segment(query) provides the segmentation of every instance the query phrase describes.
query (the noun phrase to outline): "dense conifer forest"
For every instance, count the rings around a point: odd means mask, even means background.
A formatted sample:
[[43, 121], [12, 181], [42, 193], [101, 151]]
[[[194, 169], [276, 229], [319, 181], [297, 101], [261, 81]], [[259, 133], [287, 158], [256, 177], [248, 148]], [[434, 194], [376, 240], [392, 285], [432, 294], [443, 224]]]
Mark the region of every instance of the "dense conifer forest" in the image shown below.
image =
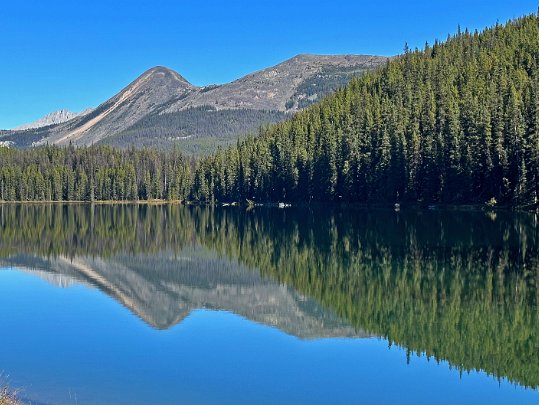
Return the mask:
[[166, 153], [155, 150], [119, 150], [107, 146], [76, 148], [72, 146], [63, 148], [49, 146], [34, 149], [20, 150], [0, 148], [0, 200], [9, 201], [94, 201], [117, 200], [151, 200], [155, 199], [176, 200], [185, 200], [190, 191], [190, 163], [178, 152], [174, 150]]
[[385, 67], [356, 79], [332, 96], [285, 122], [272, 127], [257, 137], [248, 138], [236, 147], [222, 151], [202, 161], [196, 172], [193, 193], [197, 199], [243, 199], [294, 201], [312, 201], [394, 202], [398, 201], [459, 203], [496, 201], [512, 204], [522, 204], [534, 200], [537, 195], [539, 179], [539, 21], [536, 14], [503, 25], [497, 25], [481, 33], [459, 32], [442, 43], [427, 44], [423, 51], [405, 49], [404, 55], [389, 61]]
[[539, 20], [537, 15], [530, 15], [503, 25], [497, 24], [481, 33], [464, 31], [449, 37], [445, 43], [426, 44], [423, 50], [406, 49], [403, 55], [392, 59], [382, 68], [355, 79], [348, 85], [289, 120], [262, 130], [258, 136], [251, 136], [196, 162], [189, 162], [177, 152], [117, 151], [104, 146], [79, 149], [49, 147], [24, 151], [1, 150], [0, 155], [0, 199], [7, 200], [189, 199], [203, 202], [222, 201], [253, 201], [392, 203], [396, 202], [451, 203], [500, 203], [510, 205], [523, 205], [537, 202], [539, 182]]
[[217, 110], [211, 106], [191, 108], [174, 113], [160, 114], [153, 114], [143, 118], [131, 127], [116, 135], [104, 139], [101, 143], [121, 148], [137, 145], [139, 147], [150, 147], [163, 150], [170, 148], [171, 142], [176, 142], [179, 150], [186, 154], [197, 156], [208, 155], [220, 146], [225, 147], [236, 142], [238, 134], [251, 134], [256, 133], [260, 127], [284, 120], [286, 116], [284, 112], [243, 109], [231, 110]]

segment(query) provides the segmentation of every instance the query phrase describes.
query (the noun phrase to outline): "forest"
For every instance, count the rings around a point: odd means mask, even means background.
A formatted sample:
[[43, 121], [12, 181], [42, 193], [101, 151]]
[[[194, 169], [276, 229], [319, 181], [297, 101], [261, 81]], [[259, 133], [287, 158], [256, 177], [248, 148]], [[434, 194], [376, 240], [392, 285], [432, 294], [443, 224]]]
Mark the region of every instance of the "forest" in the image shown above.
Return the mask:
[[7, 201], [80, 201], [161, 200], [185, 200], [190, 194], [190, 170], [192, 163], [176, 150], [165, 152], [154, 150], [137, 150], [133, 148], [121, 150], [106, 146], [76, 148], [72, 145], [64, 148], [51, 146], [22, 150], [0, 148], [0, 200]]
[[257, 136], [248, 136], [206, 157], [193, 161], [174, 151], [131, 150], [119, 151], [106, 147], [89, 147], [80, 149], [47, 147], [20, 151], [0, 150], [0, 200], [93, 200], [174, 199], [204, 202], [261, 202], [392, 203], [500, 204], [514, 206], [536, 204], [539, 188], [539, 17], [534, 14], [477, 32], [459, 31], [444, 42], [436, 41], [422, 50], [405, 48], [403, 55], [393, 58], [383, 67], [356, 78], [332, 95], [283, 122], [261, 129]]
[[427, 44], [422, 51], [406, 49], [403, 55], [392, 59], [382, 69], [366, 73], [332, 95], [289, 120], [271, 127], [258, 136], [245, 139], [235, 147], [223, 150], [201, 161], [195, 173], [192, 193], [196, 199], [209, 200], [302, 201], [466, 203], [484, 203], [488, 201], [517, 205], [536, 201], [539, 181], [539, 21], [537, 15], [531, 15], [502, 25], [498, 24], [482, 32], [459, 32], [442, 43]]
[[186, 109], [175, 113], [155, 114], [145, 117], [129, 128], [114, 136], [105, 138], [101, 143], [121, 148], [125, 148], [134, 145], [138, 147], [149, 147], [164, 150], [168, 149], [171, 143], [175, 143], [180, 151], [187, 155], [202, 156], [207, 155], [216, 150], [219, 146], [224, 147], [235, 143], [239, 134], [252, 134], [257, 132], [261, 126], [278, 122], [284, 120], [286, 116], [284, 112], [244, 109], [230, 110], [232, 109], [218, 110], [211, 106]]

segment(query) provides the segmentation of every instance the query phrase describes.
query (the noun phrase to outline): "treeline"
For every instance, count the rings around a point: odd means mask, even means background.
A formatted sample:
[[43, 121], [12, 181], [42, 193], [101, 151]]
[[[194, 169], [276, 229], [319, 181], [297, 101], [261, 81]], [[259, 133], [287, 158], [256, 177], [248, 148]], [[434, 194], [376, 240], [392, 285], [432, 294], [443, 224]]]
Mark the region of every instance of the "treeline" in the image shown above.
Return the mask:
[[348, 67], [324, 67], [315, 75], [303, 81], [298, 87], [296, 91], [287, 102], [287, 107], [295, 107], [303, 109], [313, 104], [321, 98], [336, 91], [350, 82], [354, 77], [359, 76], [373, 68], [368, 64]]
[[483, 203], [490, 200], [513, 205], [534, 202], [538, 195], [539, 181], [539, 23], [537, 15], [531, 15], [503, 25], [499, 24], [480, 33], [464, 31], [448, 38], [445, 43], [436, 42], [421, 51], [406, 49], [404, 55], [391, 60], [382, 68], [356, 79], [333, 95], [291, 119], [262, 132], [261, 136], [248, 138], [233, 148], [221, 151], [201, 162], [195, 174], [193, 197], [202, 200], [312, 201], [399, 202]]
[[25, 150], [17, 150], [6, 148], [0, 148], [0, 201], [67, 201], [146, 200], [158, 199], [171, 200], [184, 200], [189, 196], [191, 180], [191, 164], [177, 151], [162, 152], [154, 150], [138, 150], [132, 149], [121, 151], [105, 146], [76, 148], [72, 146], [62, 148], [50, 146]]
[[[120, 152], [105, 148], [86, 148], [81, 150], [48, 148], [25, 152], [0, 151], [0, 198], [4, 200], [139, 199], [187, 199], [204, 202], [228, 201], [283, 202], [418, 203], [484, 203], [514, 205], [536, 204], [539, 193], [539, 18], [535, 14], [502, 25], [498, 24], [480, 33], [460, 32], [441, 43], [437, 42], [421, 51], [406, 49], [404, 55], [392, 59], [382, 68], [352, 80], [350, 84], [289, 120], [261, 129], [259, 136], [250, 136], [191, 165], [177, 152], [126, 151]], [[225, 113], [216, 111], [216, 126], [232, 131], [245, 114], [260, 118], [256, 112]], [[186, 125], [195, 130], [201, 110], [190, 110], [180, 115], [168, 116], [171, 126]], [[148, 125], [148, 137], [168, 134], [169, 128], [157, 129], [151, 117], [137, 125]], [[268, 113], [268, 120], [280, 118]]]
[[143, 118], [129, 128], [114, 136], [105, 138], [101, 143], [122, 148], [132, 146], [139, 147], [150, 147], [164, 150], [169, 149], [175, 144], [179, 150], [188, 155], [208, 155], [220, 146], [227, 146], [235, 142], [240, 135], [257, 133], [260, 127], [282, 121], [286, 118], [285, 113], [277, 111], [269, 111], [248, 109], [224, 110], [217, 110], [212, 106], [191, 108], [173, 113], [159, 114], [153, 114]]

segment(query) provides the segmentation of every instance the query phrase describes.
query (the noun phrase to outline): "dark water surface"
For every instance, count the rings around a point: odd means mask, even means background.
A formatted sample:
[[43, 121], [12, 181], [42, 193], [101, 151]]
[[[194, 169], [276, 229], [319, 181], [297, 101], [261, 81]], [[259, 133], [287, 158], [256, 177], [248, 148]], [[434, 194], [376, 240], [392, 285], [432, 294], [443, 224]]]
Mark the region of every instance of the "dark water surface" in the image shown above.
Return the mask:
[[353, 210], [333, 209], [208, 208], [172, 206], [0, 205], [0, 380], [21, 389], [21, 396], [35, 404], [271, 404], [430, 403], [511, 404], [539, 403], [539, 222], [535, 214], [501, 212]]

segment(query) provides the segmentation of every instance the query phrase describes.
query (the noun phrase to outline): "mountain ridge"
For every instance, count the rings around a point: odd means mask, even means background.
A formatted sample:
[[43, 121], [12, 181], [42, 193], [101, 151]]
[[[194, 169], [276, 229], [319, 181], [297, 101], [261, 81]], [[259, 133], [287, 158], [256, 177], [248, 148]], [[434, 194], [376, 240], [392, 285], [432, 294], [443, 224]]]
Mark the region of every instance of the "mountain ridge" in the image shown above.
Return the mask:
[[[15, 131], [4, 131], [0, 133], [0, 142], [17, 147], [28, 147], [49, 144], [64, 145], [70, 143], [81, 146], [99, 143], [109, 143], [119, 147], [138, 146], [156, 146], [164, 149], [178, 143], [182, 150], [182, 141], [194, 137], [195, 143], [210, 139], [216, 142], [233, 142], [241, 135], [257, 131], [260, 126], [283, 120], [287, 114], [297, 112], [348, 82], [352, 77], [382, 65], [389, 58], [369, 55], [318, 55], [300, 54], [276, 65], [249, 74], [229, 83], [204, 86], [195, 86], [174, 70], [159, 65], [147, 70], [116, 94], [89, 112], [49, 126]], [[218, 123], [210, 115], [215, 111], [221, 111]]]
[[92, 108], [87, 108], [80, 112], [73, 112], [67, 109], [62, 109], [55, 111], [49, 113], [41, 117], [36, 120], [26, 124], [21, 125], [12, 129], [13, 130], [22, 130], [35, 129], [66, 122], [74, 118], [91, 112]]
[[[65, 130], [51, 136], [45, 141], [38, 142], [38, 145], [45, 143], [64, 144], [71, 142], [78, 144], [91, 144], [103, 138], [108, 131], [113, 132], [124, 127], [128, 123], [134, 123], [145, 115], [148, 104], [160, 104], [177, 95], [181, 95], [195, 87], [176, 72], [164, 67], [158, 66], [146, 71], [117, 94], [103, 103], [94, 110], [95, 114], [87, 114], [79, 120], [68, 123]], [[107, 123], [106, 118], [115, 114], [122, 119], [111, 120]], [[78, 141], [86, 134], [86, 138], [82, 142]], [[91, 128], [95, 133], [88, 133]]]

